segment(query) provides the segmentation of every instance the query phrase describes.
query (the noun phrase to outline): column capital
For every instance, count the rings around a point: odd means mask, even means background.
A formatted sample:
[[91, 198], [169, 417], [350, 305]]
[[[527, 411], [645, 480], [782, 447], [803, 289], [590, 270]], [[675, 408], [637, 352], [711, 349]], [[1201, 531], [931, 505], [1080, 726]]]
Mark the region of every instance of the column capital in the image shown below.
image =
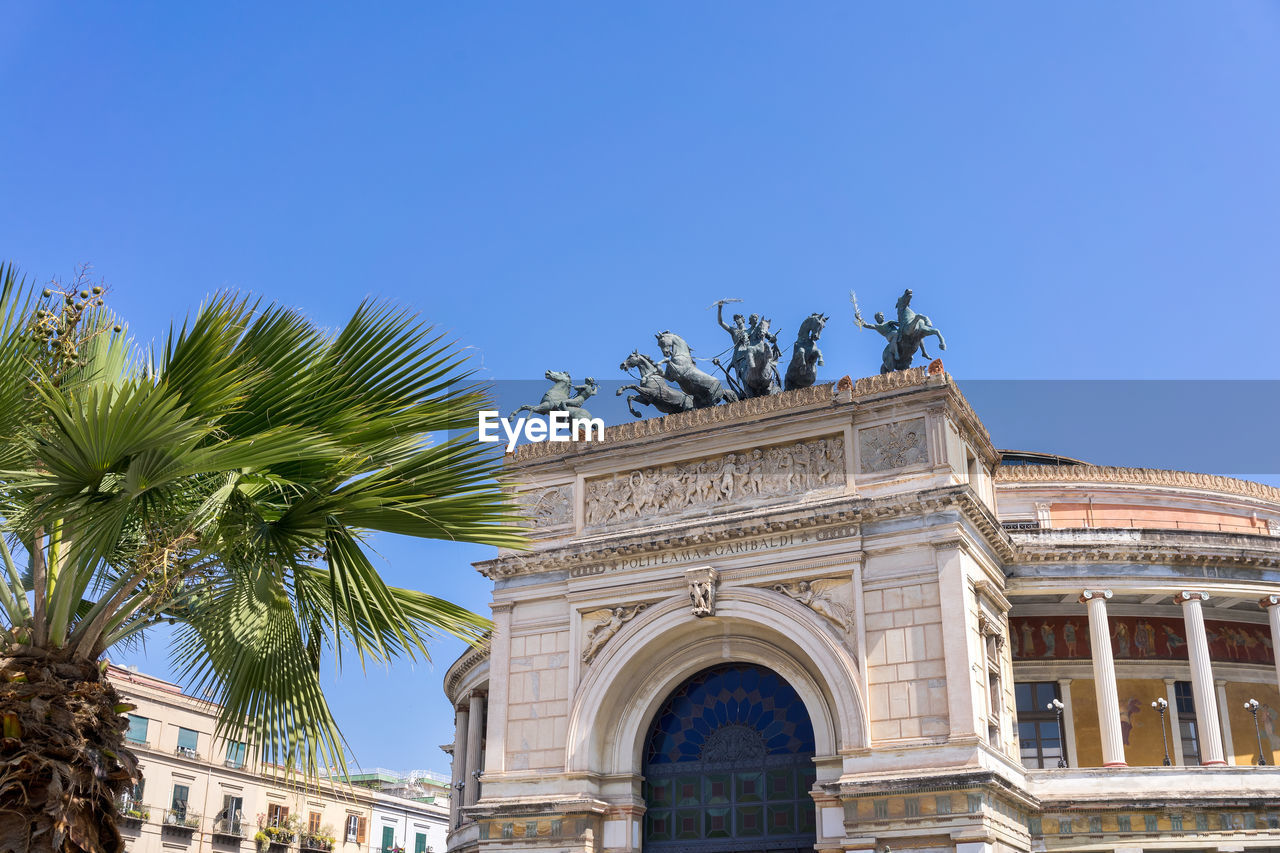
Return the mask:
[[1177, 683], [1178, 678], [1167, 677], [1162, 679], [1166, 686], [1172, 686]]
[[487, 691], [480, 689], [478, 689], [471, 692], [468, 697], [472, 701], [479, 700], [483, 700], [487, 698]]
[[1259, 606], [1264, 610], [1274, 606], [1280, 605], [1280, 595], [1273, 594], [1262, 597], [1259, 601]]
[[1064, 686], [1070, 685], [1074, 679], [1071, 678], [1057, 678], [1056, 681], [1059, 685]]
[[1098, 599], [1105, 600], [1110, 600], [1113, 596], [1113, 592], [1109, 589], [1086, 589], [1081, 594], [1079, 599], [1080, 603], [1087, 603], [1092, 600]]
[[1174, 599], [1175, 603], [1184, 604], [1194, 601], [1199, 602], [1208, 601], [1211, 597], [1207, 592], [1194, 590], [1184, 590], [1175, 594]]

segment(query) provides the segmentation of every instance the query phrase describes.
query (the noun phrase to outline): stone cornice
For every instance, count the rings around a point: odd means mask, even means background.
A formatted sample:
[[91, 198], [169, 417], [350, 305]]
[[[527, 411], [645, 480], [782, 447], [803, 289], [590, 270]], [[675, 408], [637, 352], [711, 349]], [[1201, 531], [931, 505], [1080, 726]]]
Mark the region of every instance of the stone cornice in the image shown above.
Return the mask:
[[556, 571], [648, 553], [686, 548], [738, 539], [838, 525], [861, 524], [910, 515], [931, 513], [950, 508], [956, 509], [980, 531], [1003, 561], [1013, 558], [1008, 535], [967, 486], [950, 486], [872, 499], [842, 496], [799, 505], [756, 509], [741, 513], [727, 513], [710, 521], [702, 519], [597, 537], [534, 553], [513, 554], [473, 564], [484, 576], [494, 579]]
[[1014, 465], [997, 468], [996, 484], [1017, 483], [1096, 483], [1110, 485], [1135, 485], [1210, 491], [1251, 498], [1280, 504], [1280, 489], [1260, 483], [1223, 476], [1161, 469], [1082, 465]]
[[602, 440], [571, 442], [537, 442], [519, 446], [507, 462], [507, 470], [518, 469], [528, 464], [571, 454], [589, 452], [641, 439], [686, 433], [715, 426], [744, 418], [802, 409], [815, 409], [834, 405], [833, 383], [827, 383], [807, 388], [706, 408], [630, 422], [606, 427]]
[[1280, 539], [1270, 536], [1204, 531], [1148, 530], [1065, 529], [1056, 528], [1046, 531], [1014, 531], [1012, 537], [1017, 555], [1010, 568], [1016, 570], [1017, 564], [1068, 563], [1136, 563], [1203, 566], [1211, 565], [1266, 568], [1280, 567]]
[[468, 649], [451, 665], [446, 673], [444, 681], [444, 690], [448, 699], [452, 703], [457, 701], [456, 692], [459, 685], [464, 677], [481, 663], [489, 658], [491, 647], [491, 636], [486, 636], [481, 644]]

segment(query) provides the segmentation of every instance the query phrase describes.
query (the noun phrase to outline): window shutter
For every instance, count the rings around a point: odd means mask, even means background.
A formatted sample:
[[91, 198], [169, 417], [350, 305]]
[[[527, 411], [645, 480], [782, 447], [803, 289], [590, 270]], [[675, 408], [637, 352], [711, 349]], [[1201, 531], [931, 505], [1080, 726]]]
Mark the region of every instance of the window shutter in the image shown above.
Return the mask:
[[358, 822], [357, 843], [363, 844], [366, 840], [367, 836], [367, 819], [364, 817], [359, 817]]

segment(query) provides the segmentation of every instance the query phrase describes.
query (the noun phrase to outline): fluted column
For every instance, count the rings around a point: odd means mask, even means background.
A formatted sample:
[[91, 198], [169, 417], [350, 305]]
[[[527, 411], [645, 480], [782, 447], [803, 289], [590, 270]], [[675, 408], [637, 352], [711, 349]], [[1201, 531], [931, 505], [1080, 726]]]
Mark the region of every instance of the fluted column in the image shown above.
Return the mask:
[[480, 769], [484, 716], [485, 695], [479, 692], [471, 694], [470, 701], [465, 770], [466, 774], [464, 806], [475, 805], [478, 800], [479, 786], [477, 774]]
[[1084, 590], [1080, 600], [1087, 606], [1096, 694], [1104, 767], [1127, 767], [1124, 753], [1117, 687], [1106, 603], [1112, 596], [1111, 590]]
[[1277, 686], [1280, 687], [1280, 595], [1270, 595], [1263, 598], [1259, 603], [1268, 613], [1271, 632], [1273, 655], [1277, 676]]
[[[453, 787], [451, 793], [451, 826], [456, 827], [459, 822], [460, 810], [463, 804], [464, 793], [470, 786], [466, 774], [466, 766], [468, 758], [469, 707], [459, 706], [455, 712], [455, 737], [452, 766], [452, 777]], [[465, 786], [462, 792], [457, 789], [459, 781]]]
[[1228, 765], [1235, 765], [1235, 754], [1233, 736], [1230, 720], [1228, 700], [1226, 693], [1226, 679], [1215, 679], [1217, 705], [1222, 726], [1222, 731], [1224, 758]]
[[1175, 596], [1175, 601], [1182, 606], [1188, 646], [1192, 689], [1200, 738], [1201, 764], [1206, 765], [1225, 765], [1221, 733], [1221, 725], [1217, 705], [1207, 637], [1204, 621], [1201, 602], [1208, 599], [1208, 594], [1196, 591], [1183, 591]]

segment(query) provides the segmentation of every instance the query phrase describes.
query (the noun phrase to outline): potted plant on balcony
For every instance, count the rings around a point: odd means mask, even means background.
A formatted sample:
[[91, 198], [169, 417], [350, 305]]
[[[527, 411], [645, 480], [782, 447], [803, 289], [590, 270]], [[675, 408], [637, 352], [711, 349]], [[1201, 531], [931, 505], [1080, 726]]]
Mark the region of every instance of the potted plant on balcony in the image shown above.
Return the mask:
[[325, 825], [316, 833], [302, 833], [300, 840], [300, 847], [307, 850], [322, 851], [322, 853], [328, 853], [333, 850], [336, 839], [333, 835], [333, 828], [329, 825]]

